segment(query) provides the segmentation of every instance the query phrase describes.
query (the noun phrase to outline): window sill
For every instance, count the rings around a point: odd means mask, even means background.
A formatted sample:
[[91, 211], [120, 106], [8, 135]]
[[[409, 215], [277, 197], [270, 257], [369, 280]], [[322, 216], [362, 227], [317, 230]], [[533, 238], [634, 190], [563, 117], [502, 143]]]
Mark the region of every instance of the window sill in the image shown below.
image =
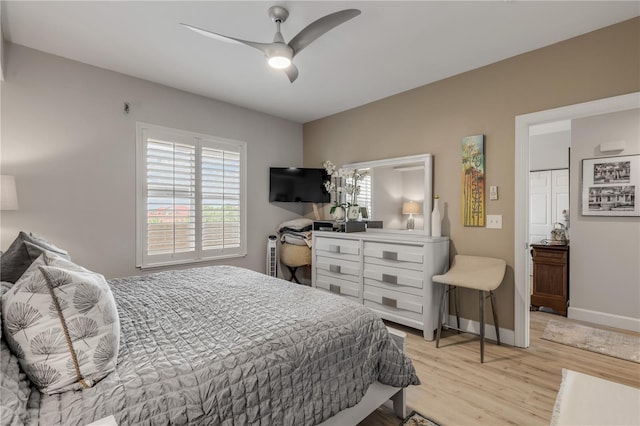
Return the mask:
[[193, 264], [193, 265], [215, 261], [236, 258], [242, 258], [247, 256], [247, 253], [241, 253], [239, 254], [234, 254], [224, 255], [200, 259], [193, 259], [178, 261], [159, 262], [141, 265], [136, 265], [137, 269], [143, 270], [161, 268], [171, 266], [186, 265]]

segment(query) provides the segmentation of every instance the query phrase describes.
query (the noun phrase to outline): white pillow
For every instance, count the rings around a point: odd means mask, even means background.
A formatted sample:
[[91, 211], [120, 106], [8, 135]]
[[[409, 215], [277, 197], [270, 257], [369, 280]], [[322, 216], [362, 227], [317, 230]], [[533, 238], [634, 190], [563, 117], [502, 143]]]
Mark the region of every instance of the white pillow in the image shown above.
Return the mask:
[[3, 333], [12, 351], [18, 358], [25, 373], [41, 392], [51, 394], [90, 387], [115, 369], [119, 345], [119, 321], [115, 301], [108, 285], [102, 275], [92, 272], [50, 253], [43, 253], [29, 268], [9, 291], [2, 296], [2, 317]]

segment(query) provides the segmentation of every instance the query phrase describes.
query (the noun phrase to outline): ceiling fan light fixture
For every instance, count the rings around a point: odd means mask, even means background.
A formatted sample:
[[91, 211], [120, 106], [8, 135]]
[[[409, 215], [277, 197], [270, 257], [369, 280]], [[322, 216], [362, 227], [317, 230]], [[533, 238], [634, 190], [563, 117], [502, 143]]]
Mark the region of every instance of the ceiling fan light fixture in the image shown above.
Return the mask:
[[272, 68], [279, 69], [283, 69], [288, 68], [291, 64], [292, 63], [291, 59], [285, 56], [281, 56], [277, 55], [279, 56], [273, 56], [268, 58], [268, 63]]
[[346, 9], [326, 15], [314, 21], [303, 29], [287, 43], [281, 33], [280, 28], [290, 14], [283, 6], [273, 6], [268, 9], [268, 14], [276, 25], [276, 32], [272, 43], [260, 43], [227, 36], [185, 24], [180, 24], [202, 35], [215, 39], [234, 43], [243, 44], [261, 51], [267, 59], [268, 63], [272, 68], [284, 71], [292, 84], [298, 78], [298, 69], [292, 61], [294, 57], [316, 39], [333, 28], [355, 17], [361, 13], [359, 9]]

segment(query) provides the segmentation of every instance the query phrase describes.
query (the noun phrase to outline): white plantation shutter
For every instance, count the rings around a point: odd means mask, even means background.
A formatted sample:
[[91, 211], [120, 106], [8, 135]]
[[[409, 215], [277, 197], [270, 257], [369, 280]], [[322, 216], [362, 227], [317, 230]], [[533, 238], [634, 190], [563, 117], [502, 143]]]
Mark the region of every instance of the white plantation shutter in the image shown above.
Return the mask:
[[369, 218], [371, 218], [373, 213], [372, 208], [372, 180], [371, 171], [369, 168], [370, 174], [357, 183], [360, 187], [360, 192], [357, 198], [358, 204], [361, 208], [366, 206]]
[[149, 256], [191, 252], [195, 252], [195, 189], [196, 179], [195, 147], [151, 138], [147, 140], [146, 157], [146, 179], [147, 183], [146, 200], [146, 220], [147, 234], [146, 251]]
[[146, 267], [246, 255], [246, 231], [244, 182], [245, 172], [245, 143], [220, 139], [204, 135], [140, 123], [138, 123], [138, 213], [137, 266]]
[[241, 246], [241, 163], [240, 152], [221, 148], [202, 147], [202, 193], [201, 202], [203, 215], [202, 228], [202, 249], [211, 253], [222, 254], [236, 253]]

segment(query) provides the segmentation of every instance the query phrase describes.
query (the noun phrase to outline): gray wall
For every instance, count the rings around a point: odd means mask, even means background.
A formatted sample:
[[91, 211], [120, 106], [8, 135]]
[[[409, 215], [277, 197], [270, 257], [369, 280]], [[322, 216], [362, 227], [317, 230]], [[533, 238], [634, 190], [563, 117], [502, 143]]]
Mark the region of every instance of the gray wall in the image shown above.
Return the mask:
[[[610, 315], [624, 317], [640, 321], [640, 217], [606, 217], [581, 215], [581, 182], [582, 160], [586, 159], [616, 155], [627, 155], [640, 154], [640, 109], [627, 111], [574, 120], [572, 124], [570, 194], [571, 211], [570, 296], [571, 305], [569, 313], [570, 317], [583, 318], [587, 315]], [[600, 143], [623, 140], [627, 143], [624, 151], [604, 154], [598, 150]]]
[[571, 142], [571, 130], [530, 136], [530, 170], [535, 171], [559, 169], [566, 169], [569, 165], [569, 149]]
[[[6, 249], [19, 230], [32, 231], [67, 249], [78, 264], [112, 277], [139, 274], [135, 266], [135, 123], [139, 121], [247, 142], [248, 164], [248, 257], [223, 262], [265, 272], [266, 238], [282, 222], [298, 216], [300, 206], [273, 205], [268, 202], [268, 167], [273, 166], [302, 166], [302, 125], [292, 122], [113, 72], [72, 61], [9, 43], [6, 52], [6, 80], [2, 85], [1, 173], [16, 176], [20, 211], [2, 213], [1, 249]], [[131, 114], [123, 113], [123, 101], [131, 101]]]

